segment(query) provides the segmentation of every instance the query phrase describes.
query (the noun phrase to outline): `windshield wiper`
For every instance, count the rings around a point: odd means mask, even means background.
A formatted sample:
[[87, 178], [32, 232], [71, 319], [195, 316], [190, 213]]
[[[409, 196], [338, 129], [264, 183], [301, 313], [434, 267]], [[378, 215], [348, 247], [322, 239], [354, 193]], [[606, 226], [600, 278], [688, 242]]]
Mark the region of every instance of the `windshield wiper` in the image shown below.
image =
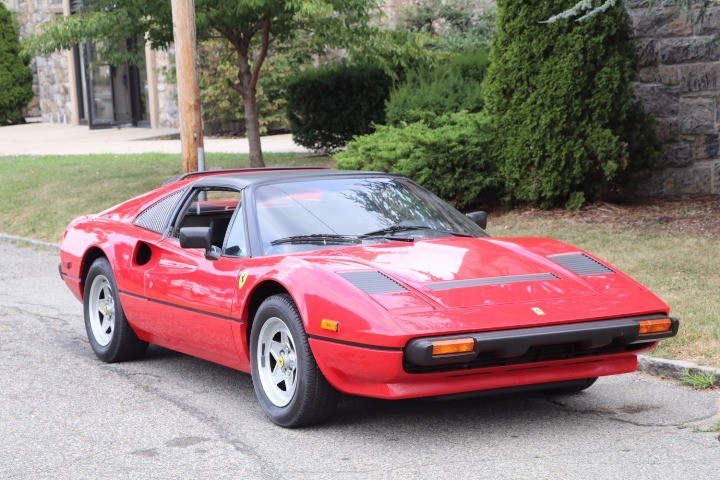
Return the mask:
[[271, 241], [271, 245], [275, 245], [291, 243], [323, 244], [321, 245], [329, 244], [346, 243], [357, 244], [362, 243], [358, 237], [349, 235], [331, 234], [310, 234], [306, 235], [298, 235], [281, 238]]
[[415, 230], [430, 230], [450, 234], [448, 235], [467, 237], [472, 237], [472, 235], [443, 229], [439, 229], [423, 225], [394, 225], [386, 228], [373, 231], [360, 235], [360, 238], [391, 235], [399, 232]]
[[430, 230], [433, 228], [423, 225], [395, 225], [385, 228], [376, 230], [360, 235], [360, 238], [364, 238], [369, 237], [390, 235], [399, 232], [415, 230]]

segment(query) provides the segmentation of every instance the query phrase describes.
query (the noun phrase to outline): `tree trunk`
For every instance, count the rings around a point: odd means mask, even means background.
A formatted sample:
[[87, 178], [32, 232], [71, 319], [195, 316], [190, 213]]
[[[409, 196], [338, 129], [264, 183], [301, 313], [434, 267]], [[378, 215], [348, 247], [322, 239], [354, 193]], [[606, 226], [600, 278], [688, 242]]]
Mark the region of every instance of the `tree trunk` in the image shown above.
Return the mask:
[[[260, 71], [268, 52], [270, 41], [271, 18], [266, 15], [259, 20], [249, 35], [243, 35], [236, 32], [222, 33], [232, 42], [237, 55], [238, 77], [239, 82], [230, 85], [241, 94], [244, 104], [244, 114], [247, 138], [249, 143], [250, 166], [254, 168], [265, 166], [261, 146], [259, 116], [257, 104], [257, 83], [260, 75]], [[250, 60], [250, 43], [254, 35], [262, 30], [262, 36], [260, 50], [254, 58], [251, 67]]]
[[246, 134], [249, 144], [250, 166], [254, 168], [265, 166], [261, 147], [260, 128], [255, 87], [248, 88], [243, 96], [244, 106], [244, 117], [246, 130]]

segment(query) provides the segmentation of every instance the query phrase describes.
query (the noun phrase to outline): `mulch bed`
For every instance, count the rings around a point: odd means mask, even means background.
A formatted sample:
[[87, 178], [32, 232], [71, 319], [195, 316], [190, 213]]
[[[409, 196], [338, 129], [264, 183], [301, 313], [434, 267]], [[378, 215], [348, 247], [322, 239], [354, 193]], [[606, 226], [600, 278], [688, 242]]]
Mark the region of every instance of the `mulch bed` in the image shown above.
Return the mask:
[[516, 215], [536, 218], [563, 219], [585, 224], [608, 224], [625, 229], [638, 229], [646, 231], [650, 229], [712, 239], [720, 239], [720, 195], [688, 198], [658, 198], [642, 200], [627, 204], [614, 204], [603, 202], [598, 202], [588, 205], [577, 212], [562, 210], [541, 210], [530, 208], [520, 208], [513, 210]]

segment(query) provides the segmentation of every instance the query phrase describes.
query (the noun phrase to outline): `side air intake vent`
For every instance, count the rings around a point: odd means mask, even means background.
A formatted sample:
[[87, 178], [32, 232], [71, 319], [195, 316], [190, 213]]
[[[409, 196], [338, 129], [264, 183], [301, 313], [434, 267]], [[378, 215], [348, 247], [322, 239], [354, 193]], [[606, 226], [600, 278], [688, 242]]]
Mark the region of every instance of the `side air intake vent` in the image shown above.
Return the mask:
[[596, 275], [602, 275], [615, 273], [613, 270], [582, 253], [573, 253], [571, 254], [564, 254], [549, 256], [548, 258], [568, 269], [581, 276]]
[[345, 279], [364, 292], [370, 295], [375, 294], [396, 293], [406, 291], [407, 289], [389, 277], [377, 271], [360, 271], [358, 272], [352, 272], [338, 273], [338, 275]]

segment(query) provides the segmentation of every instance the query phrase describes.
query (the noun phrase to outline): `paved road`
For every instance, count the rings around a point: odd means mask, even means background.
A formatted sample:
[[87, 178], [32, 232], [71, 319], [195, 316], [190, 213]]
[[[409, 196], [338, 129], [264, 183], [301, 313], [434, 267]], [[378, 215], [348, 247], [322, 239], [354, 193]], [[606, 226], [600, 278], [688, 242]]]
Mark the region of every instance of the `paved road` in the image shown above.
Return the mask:
[[[178, 134], [178, 129], [115, 128], [91, 130], [86, 126], [73, 126], [61, 124], [32, 123], [21, 125], [5, 126], [0, 129], [0, 157], [14, 155], [56, 155], [115, 154], [130, 154], [156, 152], [163, 153], [180, 154], [181, 148], [179, 140], [163, 140], [158, 137]], [[206, 153], [249, 153], [249, 145], [246, 138], [220, 138], [206, 137], [204, 141]], [[294, 143], [290, 134], [262, 137], [263, 152], [308, 152], [305, 148]]]
[[355, 398], [343, 400], [332, 423], [317, 428], [291, 431], [278, 428], [265, 419], [255, 400], [249, 375], [155, 347], [146, 360], [106, 366], [93, 356], [85, 336], [80, 304], [71, 297], [57, 276], [56, 254], [0, 243], [0, 478], [328, 478], [638, 478], [674, 478], [717, 479], [720, 468], [720, 433], [697, 431], [718, 423], [718, 392], [696, 391], [669, 381], [639, 374], [603, 379], [585, 393], [564, 397], [530, 394], [448, 402], [387, 402]]

